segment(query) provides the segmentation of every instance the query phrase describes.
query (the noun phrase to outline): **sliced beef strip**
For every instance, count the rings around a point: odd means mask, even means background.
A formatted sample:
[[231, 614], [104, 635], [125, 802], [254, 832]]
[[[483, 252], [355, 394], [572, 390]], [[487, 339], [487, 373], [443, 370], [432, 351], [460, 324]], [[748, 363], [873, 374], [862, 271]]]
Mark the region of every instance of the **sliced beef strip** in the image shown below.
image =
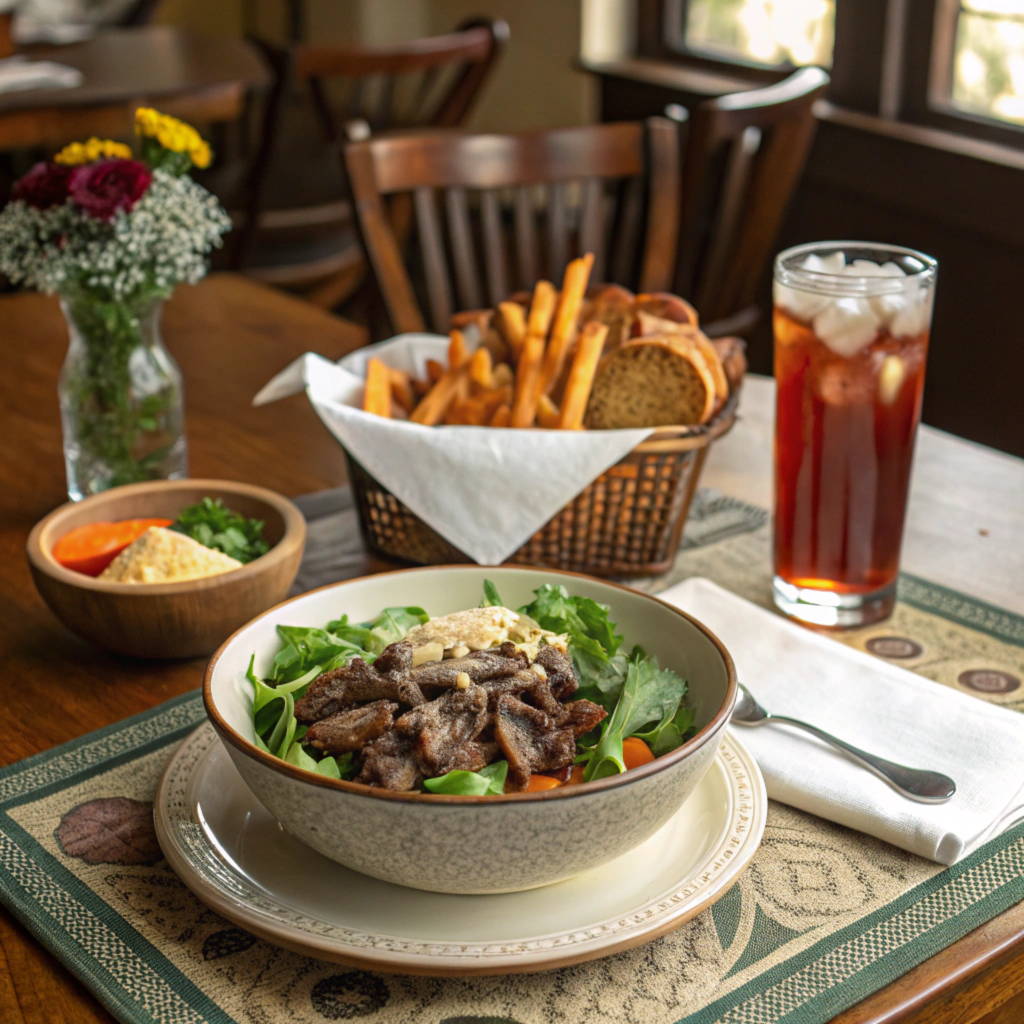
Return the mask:
[[415, 738], [417, 755], [426, 772], [431, 776], [447, 774], [460, 750], [476, 738], [488, 723], [487, 694], [480, 686], [471, 686], [463, 690], [453, 690], [434, 700], [411, 710], [398, 719], [395, 729], [401, 734]]
[[494, 729], [495, 738], [509, 764], [510, 789], [524, 790], [533, 772], [559, 769], [572, 762], [576, 752], [575, 738], [571, 729], [557, 727], [554, 719], [543, 711], [527, 704], [510, 694], [503, 694], [498, 698]]
[[499, 749], [496, 741], [485, 742], [478, 739], [471, 742], [453, 754], [450, 771], [459, 770], [478, 772], [496, 759]]
[[358, 702], [388, 700], [415, 707], [424, 703], [426, 699], [419, 687], [410, 677], [412, 647], [406, 640], [387, 647], [371, 666], [361, 658], [354, 658], [347, 666], [324, 673], [313, 681], [302, 698], [295, 702], [295, 716], [300, 723], [311, 724], [345, 709]]
[[332, 755], [355, 751], [391, 730], [394, 723], [394, 716], [400, 705], [391, 701], [381, 700], [336, 713], [313, 724], [305, 734], [304, 741], [318, 749]]
[[453, 689], [460, 674], [466, 672], [472, 683], [512, 676], [529, 665], [529, 658], [524, 652], [517, 651], [513, 643], [506, 642], [496, 648], [472, 652], [464, 657], [424, 663], [411, 670], [409, 677], [416, 685], [449, 689]]
[[602, 706], [585, 699], [581, 699], [562, 705], [563, 711], [559, 723], [562, 728], [567, 728], [573, 733], [574, 739], [579, 739], [599, 724], [607, 717], [608, 713]]
[[395, 791], [409, 791], [415, 789], [424, 777], [416, 754], [414, 738], [392, 730], [368, 744], [363, 750], [363, 766], [355, 781]]
[[578, 684], [570, 656], [560, 648], [552, 645], [545, 645], [539, 649], [536, 662], [544, 668], [552, 695], [559, 701], [564, 701], [576, 691]]
[[506, 693], [516, 695], [533, 688], [542, 680], [530, 667], [519, 671], [513, 675], [498, 677], [481, 681], [479, 685], [487, 692], [489, 699], [489, 711], [493, 713], [496, 709], [498, 696]]

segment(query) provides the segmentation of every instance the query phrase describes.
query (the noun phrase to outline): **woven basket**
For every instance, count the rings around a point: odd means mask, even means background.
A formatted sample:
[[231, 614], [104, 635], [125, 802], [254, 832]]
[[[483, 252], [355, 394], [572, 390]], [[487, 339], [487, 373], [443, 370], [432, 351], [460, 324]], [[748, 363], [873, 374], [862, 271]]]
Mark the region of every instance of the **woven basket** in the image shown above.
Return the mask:
[[[711, 441], [728, 431], [735, 421], [738, 389], [715, 418], [703, 426], [661, 428], [589, 485], [509, 558], [510, 563], [549, 567], [601, 576], [631, 576], [656, 575], [667, 571], [674, 561], [688, 512]], [[385, 557], [424, 565], [472, 562], [469, 557], [437, 533], [379, 483], [346, 451], [350, 474], [366, 542], [372, 550]]]

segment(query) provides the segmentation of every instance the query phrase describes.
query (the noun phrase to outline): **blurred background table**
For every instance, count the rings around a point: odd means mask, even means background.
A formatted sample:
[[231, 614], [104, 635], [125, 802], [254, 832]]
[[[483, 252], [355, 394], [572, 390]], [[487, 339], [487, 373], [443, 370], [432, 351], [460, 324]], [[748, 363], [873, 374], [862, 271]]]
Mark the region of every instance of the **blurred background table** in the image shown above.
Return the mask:
[[[5, 740], [0, 761], [10, 763], [143, 710], [200, 685], [203, 659], [172, 663], [129, 661], [100, 652], [63, 629], [34, 592], [23, 549], [32, 524], [66, 498], [56, 381], [67, 345], [66, 328], [55, 299], [34, 295], [0, 296], [0, 335], [6, 339], [7, 370], [0, 378], [0, 399], [6, 443], [0, 449], [0, 658], [4, 667]], [[166, 308], [163, 335], [184, 373], [191, 474], [250, 481], [293, 496], [339, 485], [345, 478], [344, 456], [302, 395], [254, 410], [250, 401], [261, 385], [299, 354], [312, 349], [333, 360], [366, 342], [362, 328], [232, 274], [212, 276], [196, 287], [181, 286]], [[920, 437], [906, 548], [907, 570], [1018, 611], [1024, 611], [1024, 544], [1024, 463], [924, 427]], [[994, 919], [836, 1019], [839, 1024], [1018, 1024], [1024, 1013], [1024, 906]], [[51, 958], [6, 911], [0, 911], [0, 1022], [8, 1024], [111, 1024], [112, 1018], [77, 980]], [[739, 425], [711, 454], [702, 483], [750, 501], [770, 506], [773, 384], [754, 376], [746, 383]], [[383, 565], [368, 561], [367, 572]]]
[[49, 60], [79, 69], [85, 79], [75, 88], [30, 90], [0, 94], [0, 150], [47, 145], [58, 146], [72, 139], [93, 135], [118, 137], [131, 129], [135, 106], [157, 102], [164, 112], [204, 123], [231, 121], [239, 118], [247, 91], [269, 84], [269, 74], [257, 51], [244, 39], [207, 35], [167, 25], [104, 29], [83, 42], [60, 46], [32, 45], [20, 51], [31, 59]]

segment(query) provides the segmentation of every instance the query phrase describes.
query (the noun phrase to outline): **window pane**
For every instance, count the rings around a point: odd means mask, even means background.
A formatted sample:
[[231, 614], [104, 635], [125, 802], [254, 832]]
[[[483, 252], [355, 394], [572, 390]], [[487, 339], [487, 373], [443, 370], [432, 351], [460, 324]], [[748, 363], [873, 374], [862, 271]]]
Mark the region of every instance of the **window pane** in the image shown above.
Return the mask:
[[834, 22], [834, 0], [689, 0], [685, 38], [688, 46], [694, 49], [704, 49], [762, 64], [773, 65], [789, 62], [795, 65], [815, 64], [829, 67], [832, 57]]
[[[952, 98], [957, 105], [977, 113], [1010, 122], [1024, 124], [1024, 2], [1020, 0], [971, 0], [959, 17], [954, 58]], [[982, 10], [995, 12], [1003, 17], [976, 13]]]

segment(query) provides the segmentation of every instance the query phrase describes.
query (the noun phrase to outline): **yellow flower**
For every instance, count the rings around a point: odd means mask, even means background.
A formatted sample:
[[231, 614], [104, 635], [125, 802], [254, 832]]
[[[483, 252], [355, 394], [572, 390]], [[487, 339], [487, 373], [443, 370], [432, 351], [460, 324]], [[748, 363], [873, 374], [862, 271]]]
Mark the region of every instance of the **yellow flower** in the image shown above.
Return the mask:
[[112, 140], [93, 137], [82, 143], [72, 143], [64, 147], [54, 158], [55, 162], [67, 166], [75, 166], [89, 163], [102, 159], [131, 159], [133, 155], [131, 149], [126, 145]]
[[176, 153], [187, 153], [195, 166], [203, 168], [209, 165], [211, 158], [211, 149], [194, 127], [173, 117], [161, 113], [151, 108], [138, 108], [135, 115], [135, 127], [138, 135], [154, 139], [164, 148]]

